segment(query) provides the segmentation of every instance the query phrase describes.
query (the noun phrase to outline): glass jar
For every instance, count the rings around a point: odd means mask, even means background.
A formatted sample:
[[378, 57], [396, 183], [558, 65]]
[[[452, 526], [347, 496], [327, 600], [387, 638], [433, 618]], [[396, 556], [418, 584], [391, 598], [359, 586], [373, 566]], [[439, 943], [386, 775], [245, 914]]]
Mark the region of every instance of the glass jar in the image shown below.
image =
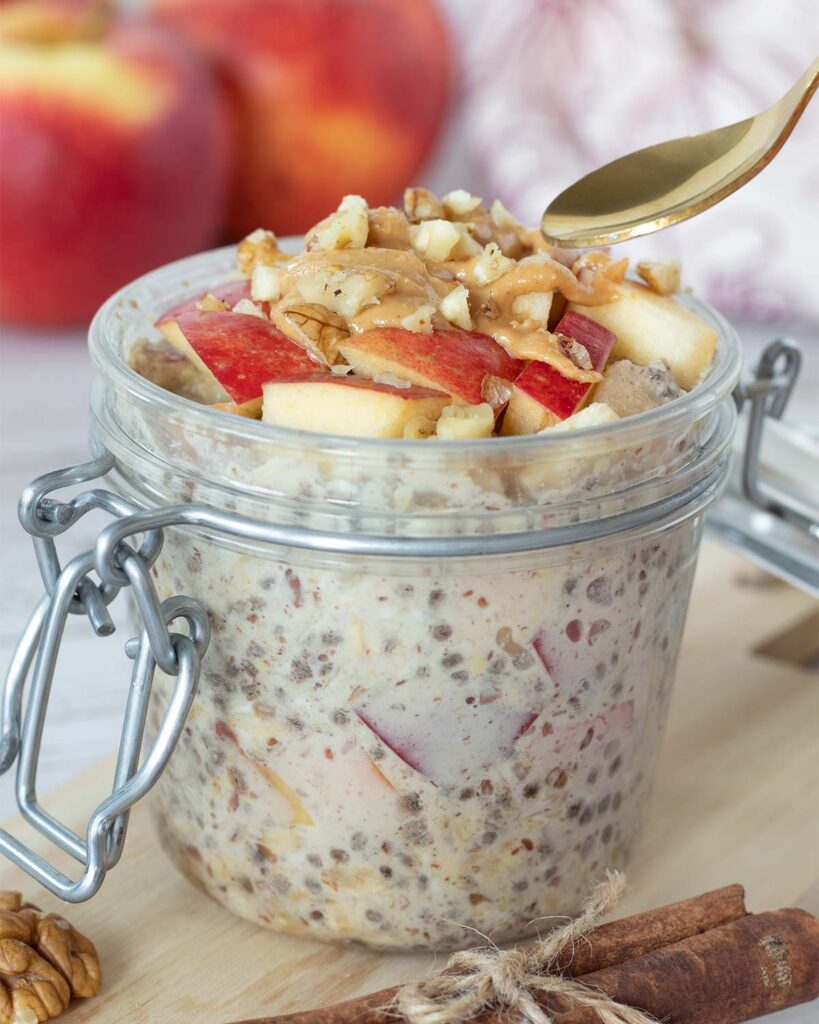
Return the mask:
[[[90, 348], [99, 374], [93, 397], [93, 435], [114, 454], [113, 489], [142, 507], [190, 502], [264, 524], [299, 526], [317, 541], [301, 548], [222, 534], [208, 526], [171, 528], [152, 571], [161, 598], [182, 592], [206, 604], [214, 632], [185, 732], [152, 799], [162, 844], [182, 871], [211, 896], [241, 916], [280, 931], [328, 940], [359, 940], [378, 947], [456, 947], [472, 943], [475, 929], [501, 942], [525, 936], [543, 916], [573, 914], [604, 869], [626, 865], [654, 772], [706, 509], [723, 487], [736, 416], [730, 396], [740, 369], [735, 333], [714, 311], [690, 298], [683, 299], [719, 333], [718, 356], [704, 384], [665, 407], [609, 425], [580, 431], [464, 442], [352, 439], [281, 429], [192, 404], [138, 377], [126, 364], [127, 351], [165, 308], [222, 280], [233, 266], [233, 249], [174, 263], [135, 282], [105, 304], [91, 327]], [[360, 538], [381, 538], [384, 554], [361, 554]], [[171, 682], [159, 675], [155, 687], [161, 701]]]

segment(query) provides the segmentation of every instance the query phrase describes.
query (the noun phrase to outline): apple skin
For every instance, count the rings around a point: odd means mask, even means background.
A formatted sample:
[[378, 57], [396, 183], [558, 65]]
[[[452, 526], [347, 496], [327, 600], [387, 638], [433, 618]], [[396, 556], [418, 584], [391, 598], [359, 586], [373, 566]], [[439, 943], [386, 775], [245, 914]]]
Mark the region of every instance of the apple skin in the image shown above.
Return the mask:
[[207, 65], [192, 49], [163, 30], [136, 20], [123, 20], [97, 41], [71, 41], [43, 46], [31, 43], [4, 42], [0, 48], [0, 148], [0, 315], [4, 320], [31, 325], [58, 325], [85, 322], [108, 295], [138, 275], [158, 265], [208, 247], [215, 240], [224, 217], [229, 182], [230, 138], [227, 107]]
[[422, 334], [398, 328], [378, 328], [351, 336], [339, 345], [339, 350], [356, 371], [369, 376], [384, 372], [390, 372], [418, 386], [443, 391], [464, 404], [479, 404], [484, 401], [481, 388], [485, 375], [492, 375], [513, 381], [523, 369], [523, 362], [513, 358], [489, 336], [475, 332], [455, 330]]
[[238, 162], [230, 229], [236, 237], [262, 226], [283, 234], [301, 233], [335, 208], [342, 194], [364, 194], [372, 206], [393, 202], [418, 171], [437, 136], [445, 109], [452, 61], [446, 28], [433, 0], [151, 0], [152, 16], [199, 45], [217, 66], [235, 110]]
[[593, 320], [578, 313], [570, 311], [564, 314], [554, 329], [554, 333], [571, 338], [581, 343], [588, 352], [593, 369], [599, 372], [603, 370], [609, 357], [617, 342], [616, 336], [612, 331]]
[[322, 372], [317, 365], [302, 348], [290, 340], [270, 322], [255, 316], [230, 312], [189, 312], [177, 317], [176, 322], [180, 334], [189, 347], [188, 355], [201, 367], [211, 374], [222, 387], [232, 402], [241, 407], [242, 415], [253, 415], [261, 409], [263, 384], [275, 378]]
[[[542, 430], [570, 417], [580, 409], [592, 390], [592, 384], [566, 377], [548, 363], [533, 361], [528, 364], [514, 382], [514, 390], [504, 416], [502, 435], [531, 434]], [[564, 315], [556, 326], [554, 332], [575, 339], [587, 349], [594, 370], [602, 371], [617, 339], [611, 331], [581, 314], [570, 312]]]
[[573, 303], [568, 308], [578, 312], [615, 332], [618, 340], [612, 355], [617, 359], [626, 358], [640, 365], [646, 365], [654, 360], [663, 359], [668, 363], [678, 385], [685, 390], [693, 388], [710, 368], [717, 345], [717, 335], [711, 327], [673, 297], [657, 294], [645, 285], [625, 280], [617, 286], [621, 296], [613, 302], [595, 306], [583, 306]]
[[197, 311], [197, 303], [208, 293], [232, 307], [242, 300], [251, 298], [251, 283], [249, 279], [242, 279], [215, 287], [195, 298], [189, 299], [174, 306], [161, 315], [154, 325], [161, 330], [163, 326], [175, 320], [180, 316], [187, 313]]
[[405, 427], [413, 418], [420, 417], [435, 421], [451, 400], [449, 395], [433, 389], [416, 387], [400, 388], [366, 379], [325, 373], [314, 373], [307, 376], [274, 379], [264, 384], [263, 420], [274, 425], [351, 436], [389, 438], [401, 438]]

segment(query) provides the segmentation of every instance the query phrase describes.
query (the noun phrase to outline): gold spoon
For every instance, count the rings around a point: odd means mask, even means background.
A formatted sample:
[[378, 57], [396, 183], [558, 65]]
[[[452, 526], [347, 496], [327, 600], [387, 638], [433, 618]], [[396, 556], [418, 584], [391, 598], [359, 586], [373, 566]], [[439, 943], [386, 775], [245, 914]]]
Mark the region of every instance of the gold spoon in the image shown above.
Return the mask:
[[547, 242], [567, 248], [581, 248], [623, 241], [657, 231], [700, 213], [720, 201], [757, 175], [777, 155], [819, 85], [819, 58], [778, 102], [758, 115], [722, 128], [654, 145], [618, 159], [589, 174], [561, 193], [547, 208], [541, 222], [541, 231]]

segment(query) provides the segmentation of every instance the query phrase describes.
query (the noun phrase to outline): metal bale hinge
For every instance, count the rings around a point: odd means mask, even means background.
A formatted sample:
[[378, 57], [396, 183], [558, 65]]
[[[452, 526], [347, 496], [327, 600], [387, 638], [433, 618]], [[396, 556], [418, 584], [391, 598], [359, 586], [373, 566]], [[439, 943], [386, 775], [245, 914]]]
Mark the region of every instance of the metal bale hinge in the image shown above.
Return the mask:
[[[33, 541], [45, 589], [17, 645], [7, 673], [2, 698], [0, 726], [0, 774], [8, 770], [17, 759], [16, 798], [23, 817], [41, 833], [85, 867], [77, 880], [71, 879], [7, 831], [0, 829], [0, 852], [66, 902], [82, 902], [97, 893], [108, 869], [121, 857], [131, 807], [156, 783], [179, 739], [198, 684], [200, 664], [211, 634], [207, 612], [198, 602], [180, 596], [159, 602], [149, 571], [161, 548], [161, 532], [145, 532], [139, 551], [120, 541], [112, 555], [118, 571], [94, 583], [95, 552], [82, 553], [61, 568], [54, 539], [94, 508], [128, 520], [137, 509], [107, 490], [89, 490], [64, 503], [47, 496], [56, 489], [90, 481], [110, 471], [114, 458], [107, 453], [89, 463], [45, 475], [26, 487], [19, 505], [19, 519]], [[82, 838], [42, 808], [36, 794], [37, 763], [59, 647], [69, 614], [86, 614], [96, 634], [109, 636], [115, 628], [107, 608], [124, 586], [132, 587], [143, 625], [141, 634], [124, 645], [133, 665], [111, 794], [94, 809]], [[177, 679], [150, 750], [140, 759], [155, 666]], [[168, 630], [179, 618], [187, 622], [189, 635]], [[24, 719], [23, 694], [30, 674]]]
[[762, 353], [753, 377], [748, 381], [737, 386], [733, 395], [739, 412], [746, 404], [750, 406], [746, 438], [741, 465], [742, 494], [757, 508], [787, 520], [799, 527], [815, 534], [817, 527], [816, 521], [797, 507], [770, 490], [761, 478], [761, 451], [766, 418], [781, 419], [792, 394], [801, 369], [802, 355], [797, 345], [786, 339], [777, 339], [769, 344]]

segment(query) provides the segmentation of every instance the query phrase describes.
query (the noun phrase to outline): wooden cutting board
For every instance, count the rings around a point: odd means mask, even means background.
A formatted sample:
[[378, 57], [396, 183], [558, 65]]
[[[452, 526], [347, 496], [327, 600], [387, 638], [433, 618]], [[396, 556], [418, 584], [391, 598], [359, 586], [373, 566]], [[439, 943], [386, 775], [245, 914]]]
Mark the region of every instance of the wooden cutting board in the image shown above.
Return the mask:
[[[632, 889], [624, 910], [631, 913], [738, 880], [746, 884], [750, 911], [800, 904], [817, 913], [817, 797], [819, 793], [819, 698], [815, 672], [807, 664], [819, 647], [815, 602], [802, 593], [764, 577], [744, 561], [712, 542], [705, 545], [699, 566], [655, 792], [630, 874]], [[381, 954], [278, 936], [232, 917], [177, 874], [158, 846], [145, 802], [134, 811], [124, 857], [92, 902], [68, 909], [40, 889], [18, 869], [2, 864], [0, 888], [19, 888], [47, 910], [60, 910], [96, 941], [106, 979], [100, 997], [74, 1006], [63, 1019], [69, 1024], [217, 1024], [252, 1016], [311, 1008], [421, 976], [433, 964], [433, 956]], [[83, 775], [48, 800], [47, 807], [79, 830], [111, 778], [113, 761]], [[16, 819], [5, 826], [20, 834], [23, 826]]]

